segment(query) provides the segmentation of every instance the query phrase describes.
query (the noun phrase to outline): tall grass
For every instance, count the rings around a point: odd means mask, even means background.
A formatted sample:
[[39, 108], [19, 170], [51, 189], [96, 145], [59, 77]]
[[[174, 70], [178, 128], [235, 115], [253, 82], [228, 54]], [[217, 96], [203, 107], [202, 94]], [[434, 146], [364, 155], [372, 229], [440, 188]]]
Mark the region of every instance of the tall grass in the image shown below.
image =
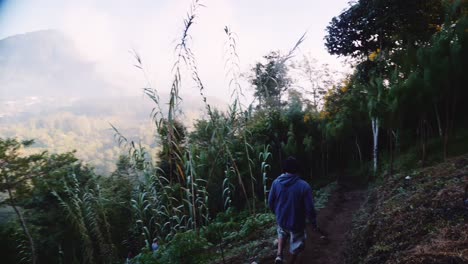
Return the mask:
[[270, 149], [270, 145], [266, 145], [263, 150], [259, 154], [259, 160], [261, 161], [261, 165], [260, 167], [262, 178], [263, 188], [264, 204], [265, 208], [268, 208], [268, 196], [269, 192], [268, 187], [268, 180], [269, 180], [267, 171], [271, 169], [271, 167], [269, 163], [268, 165], [268, 161], [271, 157], [272, 159], [272, 154], [269, 149]]
[[95, 181], [93, 180], [85, 186], [80, 186], [76, 174], [70, 173], [68, 181], [64, 181], [64, 193], [59, 193], [53, 190], [52, 194], [58, 199], [60, 205], [66, 213], [66, 216], [79, 236], [82, 242], [82, 257], [83, 263], [112, 263], [115, 259], [115, 247], [112, 242], [110, 230], [110, 226], [108, 222], [106, 212], [103, 205], [104, 199], [101, 194], [99, 185], [95, 185]]
[[167, 102], [162, 102], [156, 89], [154, 89], [149, 81], [142, 59], [135, 51], [133, 53], [136, 61], [135, 66], [140, 69], [147, 80], [147, 85], [143, 90], [145, 94], [154, 104], [151, 115], [160, 139], [162, 157], [168, 164], [170, 169], [163, 171], [141, 145], [127, 139], [115, 126], [111, 125], [115, 132], [116, 141], [127, 150], [133, 168], [139, 176], [136, 185], [134, 197], [131, 201], [136, 233], [138, 232], [149, 250], [152, 239], [157, 237], [164, 241], [170, 241], [177, 232], [193, 229], [197, 230], [209, 221], [208, 196], [206, 189], [206, 181], [201, 178], [197, 177], [197, 160], [193, 157], [192, 148], [189, 143], [184, 140], [178, 125], [181, 98], [179, 94], [182, 87], [182, 70], [185, 66], [190, 72], [199, 89], [204, 101], [207, 105], [207, 111], [211, 112], [210, 108], [203, 93], [204, 87], [198, 74], [195, 57], [190, 47], [190, 31], [196, 19], [198, 10], [203, 6], [199, 0], [195, 0], [191, 4], [187, 17], [183, 21], [184, 26], [178, 43], [175, 48], [176, 58], [172, 68], [173, 78], [170, 89], [168, 104], [168, 110], [164, 113], [162, 105]]
[[[196, 20], [198, 11], [204, 5], [198, 0], [194, 0], [184, 20], [182, 34], [175, 48], [175, 61], [172, 68], [173, 75], [168, 102], [162, 102], [157, 90], [153, 88], [146, 73], [144, 65], [139, 55], [134, 50], [135, 66], [141, 70], [148, 82], [143, 92], [154, 104], [151, 115], [159, 137], [161, 151], [159, 163], [153, 160], [142, 146], [130, 141], [113, 126], [117, 142], [127, 150], [133, 169], [138, 176], [134, 194], [131, 204], [134, 221], [134, 230], [138, 233], [148, 249], [154, 237], [168, 242], [179, 232], [190, 230], [198, 231], [210, 222], [209, 198], [207, 178], [222, 178], [222, 192], [223, 206], [225, 210], [231, 207], [235, 192], [240, 189], [246, 206], [251, 213], [255, 215], [257, 195], [255, 191], [258, 184], [254, 172], [258, 162], [252, 142], [252, 136], [247, 126], [250, 117], [248, 108], [242, 104], [245, 100], [240, 80], [240, 66], [237, 48], [237, 35], [225, 26], [226, 39], [226, 75], [229, 79], [229, 88], [231, 92], [231, 101], [228, 111], [222, 114], [212, 109], [205, 94], [205, 87], [200, 76], [195, 55], [190, 46], [191, 37], [190, 32]], [[209, 129], [209, 142], [199, 142], [183, 135], [180, 126], [179, 116], [181, 112], [180, 105], [182, 99], [179, 94], [183, 86], [184, 79], [181, 72], [188, 71], [199, 92], [209, 117], [206, 128]], [[259, 157], [261, 165], [263, 192], [266, 206], [268, 160], [272, 155], [266, 147]], [[303, 40], [303, 35], [291, 51], [284, 58], [284, 62], [289, 59]], [[167, 162], [168, 168], [164, 170], [157, 166], [163, 162]], [[163, 111], [162, 103], [167, 103], [168, 107], [167, 111]], [[223, 171], [223, 175], [212, 175]]]

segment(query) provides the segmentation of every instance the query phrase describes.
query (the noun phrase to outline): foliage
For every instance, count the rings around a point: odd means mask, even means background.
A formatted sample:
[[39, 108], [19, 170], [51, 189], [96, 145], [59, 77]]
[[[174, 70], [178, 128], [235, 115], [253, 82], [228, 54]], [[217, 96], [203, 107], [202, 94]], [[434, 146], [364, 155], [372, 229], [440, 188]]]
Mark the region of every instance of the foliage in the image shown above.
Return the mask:
[[251, 80], [252, 85], [255, 87], [255, 96], [259, 101], [259, 106], [264, 107], [276, 107], [280, 106], [281, 94], [289, 88], [291, 81], [287, 74], [289, 69], [282, 62], [282, 56], [277, 52], [272, 52], [264, 57], [265, 64], [258, 62], [253, 70], [254, 74]]
[[[146, 147], [152, 146], [154, 134], [154, 129], [148, 129], [147, 111], [151, 106], [139, 98], [128, 97], [122, 101], [108, 98], [98, 102], [78, 101], [68, 108], [45, 115], [35, 115], [27, 116], [23, 119], [15, 122], [4, 120], [0, 129], [0, 135], [5, 138], [13, 137], [19, 140], [34, 139], [34, 144], [23, 150], [29, 154], [45, 151], [53, 153], [63, 153], [76, 150], [75, 156], [95, 169], [98, 174], [111, 174], [115, 169], [115, 164], [122, 152], [113, 139], [113, 134], [107, 122], [118, 124], [123, 133], [132, 134], [132, 139], [138, 140]], [[194, 109], [187, 109], [189, 111], [196, 113]], [[82, 110], [73, 110], [78, 107]]]
[[[106, 202], [99, 187], [98, 180], [90, 170], [78, 163], [72, 153], [50, 155], [46, 153], [27, 156], [17, 156], [16, 152], [21, 144], [15, 140], [1, 140], [2, 144], [13, 144], [11, 151], [2, 149], [2, 154], [8, 154], [2, 157], [2, 170], [7, 178], [4, 186], [12, 191], [7, 204], [14, 208], [18, 215], [24, 235], [29, 241], [28, 250], [31, 258], [41, 262], [47, 262], [53, 259], [60, 259], [64, 261], [71, 261], [79, 259], [82, 263], [107, 263], [112, 262], [116, 252], [113, 249], [113, 244], [110, 234], [111, 223], [107, 218]], [[15, 185], [11, 185], [12, 180], [11, 176], [16, 176]], [[10, 168], [14, 168], [15, 175], [9, 174]], [[77, 254], [76, 249], [81, 249], [84, 254]]]
[[168, 263], [195, 264], [199, 264], [206, 263], [209, 258], [212, 257], [207, 250], [210, 246], [208, 242], [203, 236], [199, 236], [195, 231], [189, 231], [182, 233], [178, 233], [170, 243], [170, 244], [160, 250], [161, 253], [156, 256], [156, 263]]
[[403, 48], [409, 45], [419, 44], [423, 41], [427, 41], [443, 21], [443, 14], [444, 8], [441, 1], [437, 0], [423, 1], [413, 1], [410, 3], [400, 0], [359, 0], [351, 5], [348, 9], [338, 16], [333, 18], [330, 24], [327, 28], [326, 45], [331, 54], [359, 57], [365, 57], [378, 49], [383, 50], [391, 50]]
[[327, 202], [332, 193], [332, 192], [336, 190], [337, 186], [336, 182], [334, 182], [329, 184], [324, 187], [314, 191], [314, 205], [317, 211], [321, 211], [319, 210], [325, 208]]
[[[357, 61], [356, 69], [350, 79], [349, 85], [364, 105], [369, 117], [372, 129], [374, 168], [375, 172], [382, 142], [383, 140], [391, 161], [401, 151], [401, 147], [410, 142], [409, 131], [415, 131], [420, 145], [422, 165], [426, 162], [428, 140], [435, 135], [433, 127], [437, 127], [438, 136], [443, 137], [444, 157], [448, 155], [447, 145], [453, 135], [452, 124], [457, 121], [466, 125], [458, 114], [461, 106], [454, 94], [465, 96], [465, 91], [457, 85], [464, 82], [464, 77], [457, 74], [466, 68], [462, 46], [466, 44], [466, 2], [460, 1], [445, 2], [435, 1], [414, 2], [410, 5], [403, 1], [362, 0], [355, 3], [338, 17], [334, 19], [328, 28], [327, 46], [331, 53], [355, 57]], [[346, 131], [349, 127], [342, 130], [345, 121], [341, 118], [341, 122], [335, 123], [337, 130]], [[358, 120], [353, 117], [344, 116], [346, 120]], [[357, 142], [358, 147], [362, 161], [362, 149]], [[382, 140], [382, 131], [386, 132], [386, 138]], [[356, 113], [345, 109], [345, 113]]]
[[[339, 73], [331, 68], [329, 64], [320, 64], [318, 60], [313, 58], [311, 54], [306, 54], [300, 59], [291, 64], [291, 70], [298, 75], [297, 80], [294, 80], [293, 84], [300, 87], [297, 88], [309, 102], [312, 109], [318, 112], [322, 106], [323, 99], [328, 90], [337, 85], [336, 81], [340, 81], [341, 78]], [[308, 101], [306, 105], [309, 105]]]
[[64, 184], [64, 191], [62, 195], [52, 190], [52, 194], [56, 197], [64, 211], [67, 219], [80, 237], [83, 247], [83, 254], [82, 259], [83, 263], [113, 263], [115, 251], [110, 231], [110, 225], [108, 219], [107, 213], [103, 206], [105, 202], [99, 185], [93, 186], [93, 180], [90, 180], [85, 186], [81, 186], [75, 174], [70, 174], [70, 185], [67, 183]]
[[[22, 263], [21, 256], [22, 254], [17, 254], [18, 251], [23, 250], [23, 243], [21, 237], [17, 232], [20, 228], [18, 224], [10, 222], [11, 223], [2, 223], [0, 226], [0, 235], [3, 239], [2, 238], [0, 242], [0, 246], [2, 249], [2, 261], [6, 263]], [[10, 239], [4, 239], [8, 237]], [[27, 249], [27, 245], [25, 248]]]

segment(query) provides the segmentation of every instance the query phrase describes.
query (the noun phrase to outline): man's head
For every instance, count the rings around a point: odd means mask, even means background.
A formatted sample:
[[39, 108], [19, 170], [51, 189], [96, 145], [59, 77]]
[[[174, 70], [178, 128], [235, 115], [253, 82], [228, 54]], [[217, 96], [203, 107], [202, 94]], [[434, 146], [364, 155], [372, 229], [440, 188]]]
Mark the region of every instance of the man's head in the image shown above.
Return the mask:
[[295, 157], [291, 156], [290, 156], [285, 160], [283, 162], [283, 172], [288, 173], [294, 174], [297, 173], [298, 169], [298, 163]]

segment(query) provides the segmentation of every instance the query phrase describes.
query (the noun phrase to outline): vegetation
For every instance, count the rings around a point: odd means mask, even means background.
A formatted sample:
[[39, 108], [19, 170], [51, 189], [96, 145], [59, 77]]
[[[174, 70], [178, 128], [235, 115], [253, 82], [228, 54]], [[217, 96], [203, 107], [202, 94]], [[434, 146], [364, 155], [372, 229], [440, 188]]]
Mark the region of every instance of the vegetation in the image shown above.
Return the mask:
[[[108, 123], [116, 125], [133, 140], [142, 144], [147, 147], [155, 148], [154, 138], [155, 129], [151, 128], [151, 123], [148, 119], [148, 114], [152, 106], [148, 99], [142, 102], [140, 97], [125, 97], [120, 99], [111, 97], [91, 100], [78, 100], [64, 106], [49, 110], [43, 110], [44, 106], [40, 104], [35, 108], [31, 109], [32, 114], [25, 114], [17, 119], [11, 118], [2, 119], [0, 130], [2, 137], [13, 137], [21, 140], [34, 139], [34, 144], [28, 147], [25, 151], [30, 154], [46, 151], [57, 153], [62, 153], [76, 150], [76, 156], [82, 161], [95, 168], [96, 172], [100, 174], [111, 174], [116, 168], [116, 163], [123, 152], [116, 144], [113, 137], [114, 133]], [[196, 109], [199, 105], [184, 108], [187, 114], [198, 116]], [[39, 114], [34, 112], [46, 111], [48, 114]], [[53, 101], [46, 104], [58, 104]]]
[[[296, 156], [301, 165], [301, 176], [317, 189], [329, 185], [316, 193], [318, 208], [324, 205], [334, 182], [375, 184], [369, 208], [363, 210], [351, 239], [356, 242], [349, 252], [353, 257], [349, 261], [371, 263], [414, 261], [421, 256], [413, 246], [420, 241], [422, 247], [440, 250], [426, 244], [436, 237], [447, 238], [454, 249], [440, 248], [441, 255], [454, 261], [465, 261], [464, 256], [456, 257], [454, 251], [466, 247], [466, 238], [450, 235], [463, 227], [462, 219], [467, 210], [449, 200], [459, 193], [464, 171], [450, 169], [449, 156], [466, 153], [467, 123], [465, 101], [468, 97], [466, 89], [468, 22], [466, 1], [416, 1], [408, 6], [407, 1], [359, 0], [330, 22], [326, 45], [331, 54], [354, 57], [355, 71], [342, 80], [334, 80], [329, 70], [318, 71], [308, 58], [297, 61], [295, 56], [306, 35], [302, 36], [287, 53], [271, 52], [253, 67], [249, 80], [254, 89], [256, 102], [246, 106], [239, 71], [236, 34], [226, 26], [226, 69], [232, 98], [226, 111], [214, 108], [208, 100], [191, 45], [191, 31], [202, 3], [194, 0], [184, 21], [184, 28], [175, 50], [176, 56], [168, 101], [162, 101], [158, 90], [149, 86], [143, 91], [153, 104], [152, 121], [158, 138], [151, 144], [141, 144], [116, 124], [112, 125], [116, 139], [123, 151], [112, 174], [103, 177], [74, 157], [74, 153], [52, 154], [45, 152], [33, 154], [24, 151], [32, 142], [9, 139], [0, 139], [0, 191], [8, 193], [1, 203], [17, 215], [2, 220], [0, 232], [8, 251], [1, 257], [15, 263], [122, 263], [126, 257], [138, 263], [203, 263], [236, 259], [236, 250], [245, 249], [249, 256], [262, 253], [254, 249], [265, 244], [274, 232], [274, 216], [266, 211], [266, 199], [272, 180], [282, 172], [281, 161], [290, 154]], [[206, 118], [194, 121], [193, 129], [188, 130], [182, 119], [180, 90], [194, 83], [206, 108]], [[309, 94], [296, 89], [291, 73], [301, 71], [305, 82], [310, 84]], [[442, 160], [441, 173], [431, 181], [432, 169], [426, 167], [429, 163]], [[430, 233], [421, 240], [405, 240], [407, 236], [416, 236], [421, 232]], [[135, 52], [136, 67], [144, 71], [143, 59]], [[407, 186], [402, 173], [409, 167], [412, 175]], [[156, 237], [161, 245], [157, 252], [152, 252], [151, 243]], [[412, 222], [427, 217], [430, 222]], [[12, 244], [18, 245], [16, 250], [11, 249]]]

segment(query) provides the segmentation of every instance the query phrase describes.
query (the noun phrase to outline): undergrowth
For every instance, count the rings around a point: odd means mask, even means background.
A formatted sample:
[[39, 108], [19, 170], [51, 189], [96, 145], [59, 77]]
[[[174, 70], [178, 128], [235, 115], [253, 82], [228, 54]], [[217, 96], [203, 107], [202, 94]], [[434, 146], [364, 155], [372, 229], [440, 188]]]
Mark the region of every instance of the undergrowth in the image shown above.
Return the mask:
[[[259, 213], [252, 215], [247, 211], [237, 212], [231, 208], [225, 212], [219, 213], [213, 221], [208, 225], [200, 230], [198, 234], [193, 230], [177, 234], [169, 243], [161, 245], [159, 250], [155, 253], [146, 250], [133, 259], [132, 263], [141, 264], [178, 263], [184, 264], [213, 263], [248, 263], [265, 257], [274, 253], [275, 247], [273, 243], [276, 237], [276, 222], [274, 214], [267, 212]], [[336, 188], [336, 183], [332, 183], [314, 192], [316, 208], [318, 211], [325, 206], [331, 194]]]

